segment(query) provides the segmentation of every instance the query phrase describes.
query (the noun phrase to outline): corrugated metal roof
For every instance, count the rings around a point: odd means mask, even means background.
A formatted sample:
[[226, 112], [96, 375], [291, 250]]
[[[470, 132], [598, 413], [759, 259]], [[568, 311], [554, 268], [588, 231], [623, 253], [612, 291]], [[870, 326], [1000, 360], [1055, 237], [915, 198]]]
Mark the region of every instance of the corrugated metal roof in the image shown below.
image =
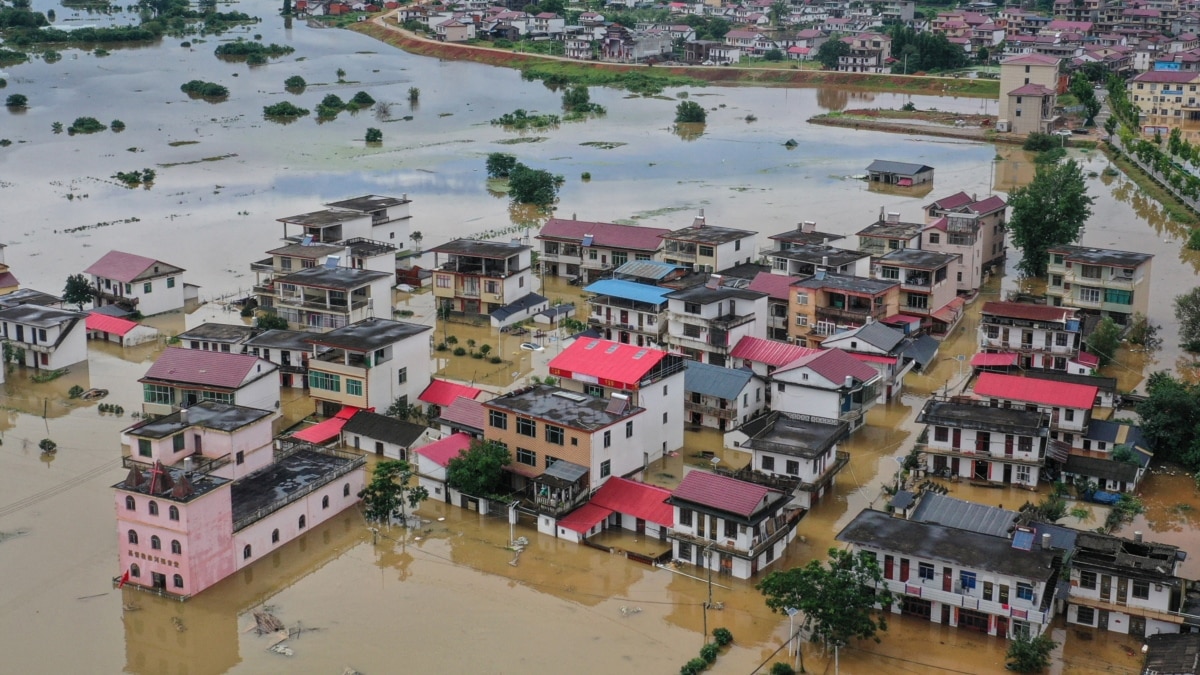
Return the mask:
[[90, 313], [86, 319], [86, 326], [88, 330], [93, 330], [116, 335], [123, 337], [139, 325], [135, 322], [120, 318], [102, 314]]
[[484, 427], [486, 416], [486, 412], [482, 402], [464, 397], [458, 397], [447, 407], [442, 408], [439, 419], [451, 424], [482, 431]]
[[627, 386], [634, 386], [656, 365], [668, 354], [664, 351], [598, 339], [578, 339], [565, 349], [548, 364], [551, 374], [571, 379], [575, 375], [585, 375], [618, 383]]
[[1062, 322], [1075, 316], [1076, 310], [1072, 308], [1027, 303], [1000, 301], [989, 301], [984, 304], [980, 314], [1036, 321], [1055, 322]]
[[731, 357], [750, 361], [763, 363], [769, 366], [780, 367], [791, 363], [804, 356], [817, 353], [817, 349], [803, 347], [783, 342], [750, 336], [745, 336], [740, 339], [731, 352]]
[[414, 452], [441, 467], [445, 467], [449, 461], [468, 449], [472, 440], [469, 435], [459, 432], [442, 439], [418, 448]]
[[788, 300], [791, 284], [799, 280], [795, 277], [775, 274], [768, 272], [760, 272], [749, 284], [749, 290], [765, 293], [770, 297], [775, 299]]
[[426, 389], [417, 397], [420, 401], [442, 407], [450, 406], [458, 397], [464, 397], [473, 400], [479, 397], [482, 390], [464, 385], [437, 379], [433, 379]]
[[1017, 376], [986, 372], [981, 374], [976, 383], [974, 391], [977, 396], [981, 397], [1014, 400], [1052, 406], [1090, 410], [1093, 406], [1098, 390], [1096, 386], [1075, 384], [1037, 379], [1029, 379]]
[[584, 288], [585, 292], [658, 305], [667, 303], [666, 295], [674, 290], [635, 282], [611, 279], [605, 279], [593, 283]]
[[705, 396], [711, 396], [721, 399], [736, 400], [746, 385], [754, 375], [751, 370], [738, 370], [692, 361], [690, 361], [685, 376], [685, 391], [689, 393], [698, 393]]
[[609, 509], [589, 502], [556, 522], [558, 526], [577, 532], [587, 532], [614, 513]]
[[942, 525], [948, 527], [996, 536], [1007, 537], [1008, 531], [1017, 517], [1017, 512], [958, 499], [926, 491], [922, 496], [910, 519], [915, 521]]
[[876, 159], [866, 169], [870, 172], [895, 173], [901, 175], [914, 176], [925, 171], [930, 171], [934, 168], [926, 165], [886, 160], [880, 160]]
[[672, 495], [669, 490], [619, 477], [610, 477], [592, 497], [591, 503], [604, 507], [618, 513], [629, 515], [670, 528], [674, 525], [673, 507], [665, 501]]
[[678, 270], [684, 269], [680, 266], [664, 262], [649, 260], [637, 260], [627, 262], [616, 269], [613, 274], [620, 275], [635, 276], [641, 278], [659, 280]]
[[777, 370], [776, 375], [800, 368], [809, 368], [826, 379], [834, 383], [840, 383], [848, 376], [852, 377], [859, 381], [866, 382], [878, 377], [877, 371], [863, 363], [845, 351], [838, 349], [825, 350], [800, 358], [788, 365]]
[[997, 353], [977, 353], [971, 358], [971, 367], [1006, 367], [1016, 365], [1019, 356], [1015, 353], [1007, 352], [1001, 352]]

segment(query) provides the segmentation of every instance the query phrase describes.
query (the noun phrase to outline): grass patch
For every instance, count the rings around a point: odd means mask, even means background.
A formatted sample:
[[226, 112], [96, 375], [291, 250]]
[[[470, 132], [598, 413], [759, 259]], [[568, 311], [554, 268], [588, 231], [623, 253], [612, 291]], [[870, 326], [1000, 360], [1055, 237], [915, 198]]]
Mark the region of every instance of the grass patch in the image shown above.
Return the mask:
[[657, 95], [667, 88], [704, 86], [705, 82], [695, 78], [663, 72], [651, 72], [647, 69], [642, 69], [619, 71], [591, 67], [586, 64], [555, 61], [527, 64], [521, 68], [522, 78], [528, 81], [540, 80], [548, 86], [554, 88], [570, 86], [606, 86], [625, 90], [642, 95]]
[[534, 112], [529, 112], [523, 109], [518, 109], [512, 112], [490, 120], [491, 125], [502, 126], [508, 129], [523, 130], [530, 128], [537, 129], [544, 129], [558, 126], [561, 120], [559, 116], [554, 114], [541, 114]]

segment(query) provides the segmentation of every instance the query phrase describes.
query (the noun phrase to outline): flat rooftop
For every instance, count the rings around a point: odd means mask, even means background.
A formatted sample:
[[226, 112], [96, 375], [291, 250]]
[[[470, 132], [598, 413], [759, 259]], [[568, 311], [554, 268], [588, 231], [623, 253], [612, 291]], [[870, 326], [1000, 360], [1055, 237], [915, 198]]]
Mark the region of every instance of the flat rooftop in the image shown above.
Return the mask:
[[528, 250], [532, 250], [531, 246], [515, 243], [495, 242], [467, 239], [456, 239], [429, 250], [434, 253], [444, 253], [453, 255], [500, 259], [504, 259]]
[[1125, 268], [1134, 268], [1153, 258], [1152, 254], [1069, 245], [1050, 247], [1049, 254], [1062, 254], [1067, 260], [1076, 261], [1087, 264], [1114, 266]]
[[341, 267], [329, 268], [319, 266], [306, 269], [276, 278], [276, 282], [338, 290], [349, 290], [365, 286], [374, 281], [392, 276], [387, 273]]
[[342, 210], [323, 209], [322, 210], [276, 219], [280, 222], [308, 227], [325, 227], [360, 218], [362, 214], [349, 212]]
[[823, 273], [819, 273], [811, 277], [794, 283], [793, 286], [800, 288], [821, 289], [858, 293], [868, 295], [876, 295], [899, 285], [899, 281], [891, 281], [852, 276]]
[[339, 255], [344, 252], [344, 247], [339, 245], [320, 243], [303, 244], [299, 243], [291, 243], [281, 247], [267, 251], [268, 255], [313, 259], [320, 259], [330, 255]]
[[42, 306], [55, 305], [62, 303], [62, 299], [53, 295], [30, 288], [22, 288], [0, 297], [0, 308], [5, 308], [22, 305], [38, 305]]
[[225, 432], [231, 432], [272, 415], [272, 411], [209, 401], [202, 401], [189, 408], [127, 429], [126, 433], [134, 436], [157, 439], [173, 435], [190, 427], [197, 426]]
[[770, 240], [792, 243], [818, 245], [845, 238], [845, 235], [823, 232], [813, 229], [806, 230], [802, 227], [792, 230], [769, 236]]
[[535, 385], [485, 402], [483, 406], [544, 420], [570, 428], [588, 431], [601, 429], [618, 423], [644, 411], [629, 402], [623, 412], [610, 412], [610, 400], [586, 395], [551, 386]]
[[757, 233], [753, 231], [709, 225], [699, 227], [691, 226], [679, 229], [663, 235], [663, 239], [708, 244], [718, 244], [735, 241]]
[[178, 503], [186, 503], [228, 484], [230, 480], [209, 474], [194, 472], [188, 477], [181, 468], [163, 467], [163, 473], [156, 480], [151, 469], [142, 469], [140, 465], [133, 465], [122, 481], [111, 487]]
[[891, 264], [912, 268], [928, 270], [934, 270], [948, 265], [955, 260], [962, 257], [958, 254], [948, 254], [909, 248], [892, 251], [880, 257], [880, 263]]
[[356, 257], [367, 258], [393, 253], [398, 249], [394, 245], [384, 242], [361, 238], [355, 238], [343, 242], [350, 250], [352, 256]]
[[368, 213], [412, 202], [406, 196], [399, 198], [371, 194], [334, 202], [327, 203], [324, 205], [331, 208], [351, 210]]
[[814, 264], [838, 267], [869, 257], [869, 253], [845, 249], [819, 244], [799, 244], [791, 248], [781, 251], [772, 251], [766, 255], [775, 258], [781, 258]]
[[309, 340], [320, 336], [322, 334], [312, 332], [277, 329], [273, 329], [248, 339], [244, 344], [251, 347], [283, 349], [305, 351], [311, 351], [312, 344]]
[[240, 342], [254, 335], [258, 331], [252, 326], [241, 324], [210, 323], [205, 323], [181, 333], [177, 337], [182, 340], [205, 340], [217, 342]]
[[85, 314], [41, 305], [26, 304], [13, 306], [5, 309], [0, 309], [0, 319], [42, 328], [54, 327], [69, 321], [85, 319]]
[[432, 330], [430, 326], [374, 317], [359, 321], [323, 334], [317, 334], [308, 339], [308, 343], [358, 352], [365, 352], [382, 348], [422, 332]]
[[922, 223], [898, 222], [890, 222], [881, 220], [855, 233], [861, 237], [868, 237], [898, 239], [909, 239], [918, 235], [926, 226]]
[[994, 407], [947, 401], [929, 400], [917, 417], [918, 423], [955, 427], [969, 426], [1010, 432], [1030, 436], [1046, 436], [1045, 413], [1020, 409]]
[[764, 422], [749, 430], [745, 428], [754, 422], [742, 426], [742, 431], [748, 433], [753, 432], [750, 439], [742, 444], [743, 448], [766, 451], [812, 459], [823, 454], [846, 434], [848, 427], [847, 423], [838, 423], [834, 420], [819, 421], [805, 415], [781, 413], [768, 415], [761, 418]]
[[303, 491], [309, 490], [332, 481], [363, 460], [344, 453], [338, 455], [305, 448], [295, 452], [234, 482], [231, 489], [232, 519], [235, 525], [259, 511], [263, 516], [286, 505], [292, 497]]
[[748, 300], [752, 301], [768, 296], [761, 292], [723, 286], [711, 288], [705, 285], [699, 285], [688, 288], [671, 292], [666, 297], [670, 299], [708, 304], [729, 298]]

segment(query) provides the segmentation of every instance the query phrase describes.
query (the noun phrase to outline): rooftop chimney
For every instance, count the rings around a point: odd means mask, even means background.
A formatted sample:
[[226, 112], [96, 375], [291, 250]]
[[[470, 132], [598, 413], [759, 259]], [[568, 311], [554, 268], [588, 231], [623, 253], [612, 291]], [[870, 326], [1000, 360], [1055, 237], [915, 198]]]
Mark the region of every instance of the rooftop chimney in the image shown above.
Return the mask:
[[800, 227], [802, 233], [812, 233], [815, 229], [815, 222], [807, 220], [801, 223], [801, 229]]
[[704, 209], [700, 208], [698, 214], [694, 219], [692, 226], [694, 228], [703, 228], [706, 224]]

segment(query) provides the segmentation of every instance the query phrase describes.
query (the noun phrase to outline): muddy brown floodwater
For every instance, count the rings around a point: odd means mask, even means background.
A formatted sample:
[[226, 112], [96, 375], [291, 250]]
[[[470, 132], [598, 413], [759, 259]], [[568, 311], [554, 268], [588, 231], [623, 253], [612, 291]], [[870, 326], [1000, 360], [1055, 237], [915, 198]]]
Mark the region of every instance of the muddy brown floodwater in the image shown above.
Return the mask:
[[[277, 243], [279, 217], [314, 210], [320, 203], [363, 193], [408, 194], [424, 246], [487, 232], [505, 240], [547, 216], [509, 207], [503, 195], [489, 192], [482, 171], [486, 154], [501, 151], [565, 176], [557, 216], [678, 228], [704, 207], [709, 222], [775, 233], [812, 219], [823, 230], [850, 235], [875, 219], [882, 207], [914, 219], [928, 200], [957, 191], [1003, 194], [1033, 177], [1032, 156], [1007, 146], [810, 126], [808, 116], [848, 107], [913, 105], [959, 112], [995, 112], [990, 101], [828, 89], [682, 88], [649, 98], [593, 87], [592, 98], [609, 109], [605, 117], [520, 137], [487, 122], [516, 108], [556, 113], [561, 95], [506, 69], [414, 57], [352, 33], [284, 24], [271, 3], [244, 1], [229, 6], [266, 20], [222, 37], [253, 36], [295, 47], [296, 53], [261, 68], [219, 61], [211, 54], [216, 38], [184, 48], [177, 39], [103, 56], [69, 48], [57, 64], [38, 59], [5, 69], [9, 93], [26, 94], [32, 107], [23, 113], [0, 112], [0, 135], [14, 142], [0, 151], [0, 241], [23, 284], [52, 292], [112, 247], [180, 264], [208, 301], [240, 295], [253, 281], [247, 265]], [[507, 524], [433, 502], [421, 506], [422, 528], [371, 534], [357, 511], [348, 512], [184, 604], [111, 587], [117, 559], [110, 486], [121, 479], [119, 435], [140, 405], [139, 379], [163, 344], [126, 349], [93, 342], [88, 364], [41, 385], [18, 369], [0, 389], [0, 621], [6, 672], [186, 673], [361, 672], [674, 672], [702, 645], [706, 583], [540, 535], [526, 522], [516, 528], [531, 544], [514, 566]], [[912, 418], [932, 391], [961, 385], [960, 357], [973, 353], [979, 306], [1019, 288], [1013, 259], [972, 306], [929, 373], [911, 378], [903, 397], [871, 411], [866, 428], [845, 445], [853, 457], [830, 494], [805, 516], [780, 568], [823, 557], [836, 532], [879, 495], [919, 432]], [[1171, 296], [1194, 284], [1200, 253], [1182, 250], [1186, 232], [1123, 176], [1103, 176], [1107, 161], [1100, 153], [1075, 151], [1097, 202], [1082, 243], [1154, 253], [1151, 319], [1163, 325], [1164, 348], [1153, 354], [1123, 352], [1108, 373], [1133, 390], [1152, 369], [1193, 369], [1177, 345]], [[839, 655], [843, 673], [1003, 673], [1003, 641], [897, 615], [881, 643], [856, 645]], [[498, 334], [486, 327], [438, 324], [432, 338], [487, 345], [501, 363], [433, 351], [439, 373], [496, 391], [541, 374], [560, 346], [554, 336]], [[719, 659], [716, 672], [750, 673], [761, 663], [786, 659], [786, 621], [768, 611], [751, 583], [718, 577], [706, 624], [731, 628], [736, 645]], [[1198, 541], [1195, 490], [1186, 477], [1163, 474], [1145, 482], [1146, 514], [1125, 529], [1182, 545]], [[1118, 635], [1058, 623], [1052, 635], [1063, 645], [1054, 673], [1136, 673], [1138, 645]], [[328, 123], [306, 118], [284, 127], [261, 119], [262, 106], [287, 99], [310, 108], [329, 92], [348, 98], [361, 89], [393, 106], [391, 115], [345, 114]], [[935, 165], [938, 183], [929, 194], [882, 190], [849, 179], [877, 157]], [[652, 468], [648, 480], [670, 487], [709, 451], [736, 466], [746, 454], [721, 448], [718, 435], [688, 430], [684, 450]], [[267, 651], [265, 639], [243, 630], [264, 606], [301, 633], [290, 659]], [[168, 336], [206, 320], [241, 321], [218, 301], [192, 312], [149, 319]], [[681, 138], [669, 130], [674, 107], [685, 94], [709, 109], [709, 123]], [[125, 121], [124, 133], [54, 135], [50, 124], [82, 115]], [[1012, 508], [1037, 495], [1021, 490], [982, 490], [955, 483], [951, 495]], [[196, 77], [226, 85], [231, 98], [216, 105], [188, 99], [177, 87]], [[396, 308], [412, 321], [435, 323], [429, 293], [396, 294]], [[34, 0], [35, 10], [55, 7], [64, 26], [128, 22], [128, 15], [100, 16]], [[106, 388], [125, 415], [100, 414], [97, 403], [66, 398], [72, 385]], [[159, 174], [151, 189], [126, 190], [108, 177], [144, 166]], [[311, 412], [309, 399], [289, 391], [282, 408], [289, 424]], [[580, 289], [550, 279], [541, 289], [551, 300], [580, 301]], [[805, 644], [805, 664], [814, 672], [833, 672], [829, 656]], [[637, 550], [659, 545], [610, 532], [605, 543]], [[366, 148], [358, 139], [370, 124], [384, 130], [384, 145]], [[300, 96], [282, 92], [282, 80], [300, 74], [311, 84]], [[45, 437], [59, 443], [57, 456], [43, 459], [36, 446]], [[408, 87], [421, 89], [420, 106], [407, 105]]]

